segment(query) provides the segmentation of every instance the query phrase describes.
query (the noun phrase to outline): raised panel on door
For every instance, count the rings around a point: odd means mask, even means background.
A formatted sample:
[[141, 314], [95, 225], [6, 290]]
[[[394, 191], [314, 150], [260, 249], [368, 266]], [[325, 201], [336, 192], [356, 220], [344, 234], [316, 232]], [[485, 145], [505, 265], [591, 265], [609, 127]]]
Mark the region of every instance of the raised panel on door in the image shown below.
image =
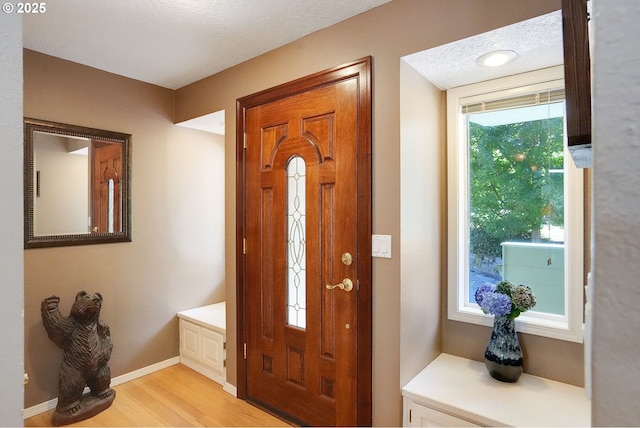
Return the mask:
[[181, 336], [180, 334], [181, 346], [181, 353], [185, 356], [197, 361], [200, 360], [201, 346], [201, 336], [200, 332], [201, 328], [197, 325], [181, 320], [180, 319]]
[[219, 374], [222, 375], [224, 371], [224, 336], [220, 333], [212, 330], [202, 329], [202, 362]]

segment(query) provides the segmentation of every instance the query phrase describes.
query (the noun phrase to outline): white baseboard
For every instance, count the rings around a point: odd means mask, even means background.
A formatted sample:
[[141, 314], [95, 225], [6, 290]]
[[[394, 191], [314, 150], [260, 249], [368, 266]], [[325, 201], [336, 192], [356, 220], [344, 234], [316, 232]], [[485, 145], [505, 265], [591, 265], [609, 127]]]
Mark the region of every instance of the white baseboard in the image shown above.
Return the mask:
[[111, 380], [111, 386], [116, 386], [123, 383], [152, 373], [163, 369], [179, 363], [179, 357], [178, 356], [171, 358], [134, 371], [117, 377]]
[[218, 383], [224, 385], [226, 378], [225, 371], [221, 374], [217, 373], [208, 366], [200, 362], [181, 356], [180, 359], [180, 363]]
[[224, 385], [223, 386], [223, 390], [228, 393], [235, 397], [237, 397], [237, 387], [225, 381]]
[[[111, 386], [115, 386], [152, 373], [179, 363], [179, 358], [177, 356], [125, 374], [111, 379]], [[57, 398], [45, 402], [23, 410], [23, 418], [25, 419], [56, 408], [57, 402]], [[84, 392], [88, 392], [88, 388], [86, 387]]]

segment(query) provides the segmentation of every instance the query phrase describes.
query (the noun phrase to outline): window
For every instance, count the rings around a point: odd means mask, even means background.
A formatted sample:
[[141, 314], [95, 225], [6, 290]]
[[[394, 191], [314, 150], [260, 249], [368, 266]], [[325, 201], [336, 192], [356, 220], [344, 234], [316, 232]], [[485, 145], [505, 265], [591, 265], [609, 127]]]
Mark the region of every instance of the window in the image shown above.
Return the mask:
[[287, 232], [288, 236], [287, 267], [288, 274], [287, 279], [287, 323], [300, 328], [306, 328], [306, 193], [306, 165], [304, 159], [300, 156], [293, 156], [287, 166]]
[[582, 342], [583, 301], [583, 186], [581, 170], [577, 169], [566, 149], [565, 135], [563, 67], [555, 67], [538, 71], [452, 89], [447, 93], [448, 115], [449, 300], [448, 314], [450, 319], [492, 326], [493, 317], [484, 314], [475, 302], [475, 290], [480, 284], [505, 279], [515, 284], [530, 285], [537, 299], [536, 307], [516, 318], [518, 331], [577, 342]]

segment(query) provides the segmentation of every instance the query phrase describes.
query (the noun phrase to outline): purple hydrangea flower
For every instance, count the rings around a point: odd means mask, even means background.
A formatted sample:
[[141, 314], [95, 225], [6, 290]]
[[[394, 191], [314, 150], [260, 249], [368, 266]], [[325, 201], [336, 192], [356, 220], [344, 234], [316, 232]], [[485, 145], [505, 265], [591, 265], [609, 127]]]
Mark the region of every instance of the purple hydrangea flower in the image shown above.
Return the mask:
[[481, 305], [485, 293], [493, 293], [495, 290], [495, 285], [490, 283], [485, 283], [481, 285], [480, 285], [476, 291], [475, 294], [475, 298], [477, 305]]
[[480, 306], [485, 312], [491, 314], [495, 316], [507, 315], [511, 312], [512, 306], [511, 299], [506, 295], [501, 293], [491, 292], [485, 292], [482, 297], [481, 301]]
[[496, 284], [486, 283], [479, 286], [475, 293], [475, 300], [485, 314], [490, 314], [496, 316], [508, 315], [512, 319], [517, 317], [522, 313], [534, 307], [536, 303], [536, 299], [530, 287], [523, 285], [515, 286], [508, 281], [502, 280]]

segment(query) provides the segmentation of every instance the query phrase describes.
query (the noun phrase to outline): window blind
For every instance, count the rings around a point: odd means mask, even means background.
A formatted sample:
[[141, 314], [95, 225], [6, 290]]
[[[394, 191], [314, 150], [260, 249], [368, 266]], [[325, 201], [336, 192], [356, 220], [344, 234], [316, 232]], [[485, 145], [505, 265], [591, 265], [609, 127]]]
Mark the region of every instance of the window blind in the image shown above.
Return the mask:
[[514, 108], [548, 104], [556, 102], [564, 101], [565, 97], [565, 90], [562, 88], [560, 89], [551, 90], [512, 97], [483, 102], [466, 104], [461, 106], [461, 110], [463, 114], [502, 110]]

